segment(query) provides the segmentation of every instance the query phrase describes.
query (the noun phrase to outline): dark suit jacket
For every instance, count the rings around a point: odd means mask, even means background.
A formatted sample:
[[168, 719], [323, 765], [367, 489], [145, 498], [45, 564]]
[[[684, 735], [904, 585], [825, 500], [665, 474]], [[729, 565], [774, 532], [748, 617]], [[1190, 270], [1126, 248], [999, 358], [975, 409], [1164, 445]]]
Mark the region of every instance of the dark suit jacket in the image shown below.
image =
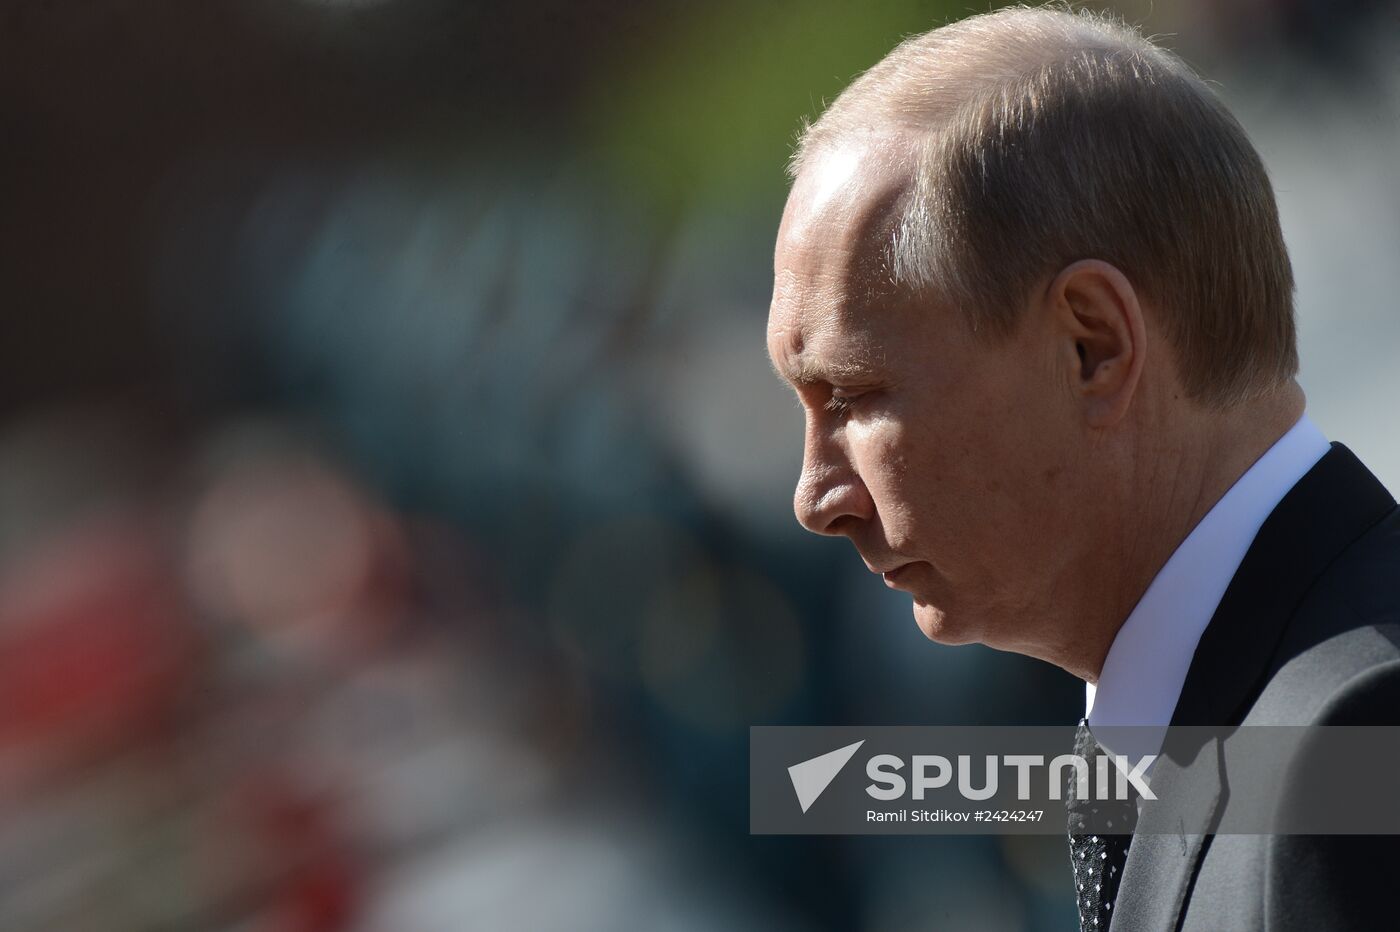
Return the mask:
[[[1261, 527], [1195, 651], [1172, 725], [1342, 724], [1400, 724], [1400, 510], [1386, 489], [1344, 446], [1336, 444], [1284, 498]], [[1139, 830], [1132, 840], [1111, 925], [1113, 932], [1172, 930], [1373, 930], [1400, 927], [1400, 838], [1387, 836], [1232, 835], [1201, 832], [1150, 834], [1152, 810], [1144, 808]], [[1154, 791], [1184, 763], [1163, 752], [1152, 778]]]

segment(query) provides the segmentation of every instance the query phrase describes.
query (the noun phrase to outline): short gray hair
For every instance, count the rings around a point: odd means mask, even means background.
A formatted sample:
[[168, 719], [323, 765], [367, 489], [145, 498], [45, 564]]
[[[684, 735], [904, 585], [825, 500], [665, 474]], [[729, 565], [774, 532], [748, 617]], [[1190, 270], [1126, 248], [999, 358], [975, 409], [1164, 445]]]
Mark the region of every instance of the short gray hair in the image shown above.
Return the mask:
[[1293, 277], [1267, 172], [1238, 122], [1187, 65], [1131, 28], [1099, 14], [1052, 8], [1014, 7], [970, 18], [909, 39], [854, 82], [800, 138], [790, 169], [794, 176], [816, 155], [859, 133], [891, 133], [912, 141], [914, 183], [898, 209], [888, 247], [893, 278], [963, 309], [974, 329], [994, 335], [1010, 334], [1036, 285], [1077, 259], [1099, 258], [1120, 268], [1160, 317], [1189, 397], [1220, 407], [1262, 395], [1292, 379], [1298, 368], [1293, 303]]

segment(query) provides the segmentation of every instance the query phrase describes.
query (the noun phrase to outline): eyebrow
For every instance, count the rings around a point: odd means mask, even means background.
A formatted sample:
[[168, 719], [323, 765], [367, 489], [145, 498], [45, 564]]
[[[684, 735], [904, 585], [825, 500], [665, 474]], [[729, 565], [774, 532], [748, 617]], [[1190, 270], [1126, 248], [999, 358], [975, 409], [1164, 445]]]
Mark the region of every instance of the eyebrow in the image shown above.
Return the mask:
[[769, 357], [770, 367], [779, 380], [798, 387], [825, 384], [832, 384], [838, 381], [849, 382], [871, 377], [873, 373], [872, 367], [863, 360], [846, 360], [824, 363], [808, 358], [800, 358], [789, 372], [784, 371]]

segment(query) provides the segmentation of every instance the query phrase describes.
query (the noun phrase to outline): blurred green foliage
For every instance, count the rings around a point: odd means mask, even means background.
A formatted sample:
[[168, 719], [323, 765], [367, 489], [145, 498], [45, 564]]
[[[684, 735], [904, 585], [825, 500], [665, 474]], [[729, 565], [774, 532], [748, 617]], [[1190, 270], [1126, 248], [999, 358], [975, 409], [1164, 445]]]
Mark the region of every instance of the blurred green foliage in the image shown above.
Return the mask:
[[785, 191], [784, 169], [802, 121], [813, 119], [854, 77], [891, 50], [891, 37], [914, 35], [968, 13], [967, 5], [949, 0], [880, 0], [866, 4], [837, 0], [782, 0], [770, 3], [697, 4], [662, 24], [657, 32], [629, 38], [636, 47], [622, 48], [612, 59], [619, 66], [601, 69], [583, 96], [579, 113], [584, 140], [624, 190], [666, 215], [701, 201], [780, 203]]

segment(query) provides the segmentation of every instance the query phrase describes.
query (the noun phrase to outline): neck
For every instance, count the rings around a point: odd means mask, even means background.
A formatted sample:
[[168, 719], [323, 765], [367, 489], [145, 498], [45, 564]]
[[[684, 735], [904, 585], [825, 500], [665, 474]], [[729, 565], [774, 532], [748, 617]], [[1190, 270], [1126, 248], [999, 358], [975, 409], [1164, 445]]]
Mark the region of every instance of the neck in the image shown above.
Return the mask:
[[1076, 644], [1068, 645], [1061, 666], [1088, 682], [1096, 683], [1117, 633], [1159, 571], [1188, 535], [1243, 474], [1289, 430], [1303, 414], [1305, 400], [1301, 388], [1294, 384], [1264, 399], [1220, 412], [1194, 412], [1173, 430], [1147, 433], [1131, 446], [1124, 459], [1123, 480], [1112, 507], [1119, 520], [1117, 533], [1103, 536], [1098, 553], [1085, 567], [1092, 581], [1083, 591], [1090, 596], [1080, 617], [1089, 623], [1079, 628]]

